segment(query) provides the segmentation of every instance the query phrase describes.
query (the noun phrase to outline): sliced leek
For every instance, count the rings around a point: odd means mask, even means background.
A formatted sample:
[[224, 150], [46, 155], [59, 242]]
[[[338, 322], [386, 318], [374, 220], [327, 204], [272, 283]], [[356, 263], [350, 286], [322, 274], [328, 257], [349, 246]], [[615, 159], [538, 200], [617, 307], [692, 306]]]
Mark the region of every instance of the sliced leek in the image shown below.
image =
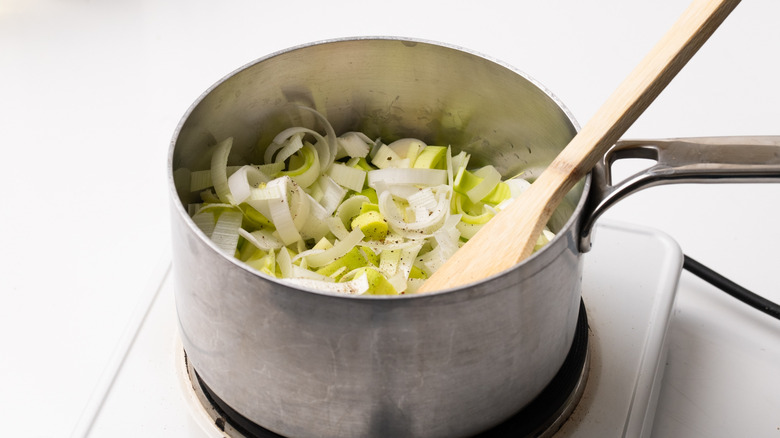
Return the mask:
[[343, 187], [353, 191], [359, 192], [363, 190], [364, 184], [366, 177], [366, 171], [362, 169], [348, 166], [337, 162], [332, 164], [327, 173], [334, 181]]
[[313, 145], [306, 143], [296, 152], [301, 162], [299, 166], [287, 171], [280, 172], [281, 174], [289, 176], [299, 185], [305, 188], [311, 186], [320, 176], [321, 167], [318, 154]]
[[233, 142], [233, 138], [229, 137], [218, 144], [212, 156], [211, 165], [211, 177], [217, 196], [221, 202], [225, 203], [236, 204], [229, 189], [227, 174], [227, 163], [230, 150]]
[[[176, 186], [182, 197], [203, 201], [188, 205], [188, 210], [196, 226], [224, 253], [238, 258], [250, 268], [297, 286], [347, 294], [391, 295], [415, 293], [422, 283], [490, 219], [529, 186], [529, 182], [518, 177], [503, 181], [498, 170], [490, 165], [475, 169], [467, 168], [471, 155], [452, 146], [428, 145], [419, 139], [403, 138], [387, 144], [359, 132], [348, 132], [338, 137], [323, 115], [309, 108], [300, 108], [313, 114], [324, 134], [309, 127], [295, 126], [282, 130], [269, 145], [261, 145], [263, 162], [238, 166], [228, 164], [234, 139], [228, 138], [209, 148], [211, 168], [176, 172]], [[537, 243], [537, 249], [548, 243], [555, 235], [546, 228]]]
[[219, 215], [211, 235], [211, 239], [225, 254], [233, 255], [237, 247], [239, 239], [239, 231], [243, 215], [240, 211], [226, 211]]

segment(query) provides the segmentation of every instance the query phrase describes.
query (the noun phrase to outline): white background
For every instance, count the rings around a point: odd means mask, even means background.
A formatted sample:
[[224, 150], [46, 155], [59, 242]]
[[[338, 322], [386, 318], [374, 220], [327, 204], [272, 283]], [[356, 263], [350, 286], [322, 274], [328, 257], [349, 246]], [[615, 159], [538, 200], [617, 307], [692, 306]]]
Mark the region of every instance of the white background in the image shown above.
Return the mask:
[[[458, 6], [451, 2], [247, 1], [3, 0], [0, 4], [0, 284], [0, 434], [7, 436], [67, 436], [74, 428], [143, 298], [155, 284], [156, 275], [168, 262], [169, 232], [165, 166], [169, 142], [179, 118], [202, 91], [226, 74], [252, 60], [278, 50], [316, 40], [359, 35], [397, 35], [441, 41], [475, 50], [524, 70], [552, 90], [583, 124], [687, 7], [685, 1], [619, 1], [475, 2]], [[671, 334], [671, 350], [655, 430], [657, 436], [780, 436], [780, 325], [683, 272]], [[780, 1], [750, 0], [739, 7], [624, 137], [660, 137], [780, 134], [780, 25]], [[604, 217], [653, 227], [671, 235], [687, 254], [764, 296], [779, 303], [780, 184], [666, 186], [650, 189], [621, 202]]]

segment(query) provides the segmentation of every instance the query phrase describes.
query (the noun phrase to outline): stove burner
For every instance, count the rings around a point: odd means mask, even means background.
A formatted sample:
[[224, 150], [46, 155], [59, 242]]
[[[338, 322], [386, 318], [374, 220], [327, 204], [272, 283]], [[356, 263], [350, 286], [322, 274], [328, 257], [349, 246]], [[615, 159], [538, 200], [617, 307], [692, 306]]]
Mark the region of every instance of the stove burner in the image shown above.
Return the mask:
[[[581, 300], [578, 322], [572, 346], [560, 370], [535, 400], [512, 417], [499, 425], [476, 436], [480, 438], [516, 437], [551, 437], [560, 429], [576, 406], [584, 390], [587, 377], [589, 355], [588, 348], [588, 323], [584, 304]], [[240, 414], [219, 398], [202, 380], [192, 366], [188, 364], [188, 373], [198, 382], [192, 386], [203, 396], [213, 409], [208, 409], [212, 415], [216, 426], [223, 431], [231, 429], [244, 438], [285, 438], [258, 425]]]

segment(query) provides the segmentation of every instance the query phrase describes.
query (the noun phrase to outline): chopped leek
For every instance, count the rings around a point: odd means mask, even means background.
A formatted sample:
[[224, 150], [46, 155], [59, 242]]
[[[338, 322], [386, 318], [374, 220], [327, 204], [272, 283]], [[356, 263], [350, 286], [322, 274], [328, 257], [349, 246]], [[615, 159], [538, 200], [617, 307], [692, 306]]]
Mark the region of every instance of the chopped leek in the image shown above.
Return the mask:
[[446, 164], [446, 160], [442, 163], [442, 158], [444, 158], [448, 148], [441, 146], [426, 146], [417, 157], [413, 165], [414, 168], [424, 168], [429, 169], [440, 168], [440, 163], [447, 165]]
[[239, 231], [242, 218], [242, 212], [232, 210], [223, 212], [219, 217], [211, 234], [211, 239], [221, 250], [227, 254], [233, 255], [237, 247], [239, 239]]
[[374, 142], [364, 134], [359, 132], [348, 132], [338, 138], [338, 143], [341, 148], [337, 157], [342, 158], [346, 156], [357, 158], [362, 158], [367, 156]]
[[350, 167], [344, 164], [336, 162], [330, 168], [327, 173], [334, 181], [343, 187], [356, 192], [362, 191], [366, 177], [366, 171], [360, 168]]
[[303, 187], [309, 187], [319, 178], [321, 168], [319, 158], [315, 148], [310, 143], [306, 143], [296, 153], [293, 157], [300, 157], [298, 161], [302, 161], [299, 166], [290, 170], [281, 172], [284, 175], [288, 175], [298, 184]]
[[363, 239], [364, 235], [360, 228], [356, 228], [343, 239], [335, 243], [332, 248], [323, 251], [306, 257], [307, 263], [311, 266], [316, 267], [320, 267], [332, 262], [346, 254]]
[[[228, 165], [233, 139], [227, 138], [209, 148], [211, 168], [203, 170], [180, 169], [175, 173], [177, 190], [183, 199], [201, 200], [188, 206], [193, 222], [223, 252], [239, 259], [250, 268], [298, 286], [345, 294], [390, 295], [415, 293], [422, 283], [489, 220], [531, 184], [518, 176], [504, 181], [496, 167], [467, 168], [471, 155], [452, 146], [431, 146], [418, 139], [405, 138], [386, 144], [379, 139], [373, 140], [361, 132], [347, 132], [338, 137], [323, 115], [309, 108], [301, 108], [312, 113], [326, 134], [307, 127], [295, 126], [283, 130], [263, 149], [262, 164]], [[555, 237], [550, 230], [546, 228], [536, 244], [537, 251]]]
[[230, 150], [232, 146], [233, 138], [229, 137], [218, 144], [212, 156], [211, 165], [211, 177], [217, 196], [221, 202], [226, 203], [235, 204], [235, 202], [229, 188], [227, 174], [227, 163]]
[[381, 145], [372, 159], [371, 163], [375, 166], [381, 169], [390, 168], [401, 168], [408, 167], [409, 159], [403, 158], [387, 145]]

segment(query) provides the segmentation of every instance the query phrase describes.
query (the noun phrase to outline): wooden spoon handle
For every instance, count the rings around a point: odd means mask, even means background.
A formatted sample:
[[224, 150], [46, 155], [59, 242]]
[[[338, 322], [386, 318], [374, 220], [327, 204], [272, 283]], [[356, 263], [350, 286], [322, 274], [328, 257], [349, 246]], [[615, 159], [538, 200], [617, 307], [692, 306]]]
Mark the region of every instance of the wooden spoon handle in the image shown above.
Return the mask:
[[695, 0], [660, 41], [632, 72], [526, 192], [493, 218], [424, 283], [419, 292], [426, 292], [465, 285], [507, 270], [530, 255], [539, 235], [552, 214], [568, 191], [593, 168], [596, 163], [660, 93], [738, 4], [740, 0]]

